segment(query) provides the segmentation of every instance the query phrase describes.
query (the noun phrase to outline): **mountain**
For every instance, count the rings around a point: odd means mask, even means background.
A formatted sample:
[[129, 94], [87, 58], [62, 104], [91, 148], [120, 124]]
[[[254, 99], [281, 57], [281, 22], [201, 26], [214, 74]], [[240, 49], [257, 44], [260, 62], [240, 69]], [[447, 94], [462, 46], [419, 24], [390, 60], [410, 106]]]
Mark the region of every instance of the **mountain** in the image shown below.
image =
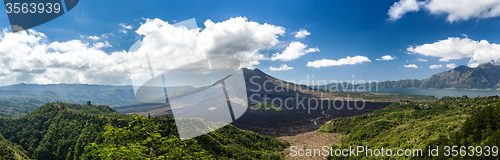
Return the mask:
[[[271, 76], [258, 69], [250, 70], [252, 69], [243, 68], [243, 72], [244, 74], [246, 87], [249, 98], [253, 94], [267, 95], [273, 97], [294, 97], [298, 93], [304, 96], [308, 95], [307, 91], [313, 89], [305, 85], [297, 84], [285, 81]], [[256, 97], [260, 100], [261, 97]]]
[[[174, 118], [169, 116], [158, 118], [139, 118], [140, 122], [155, 125], [145, 126], [130, 124], [137, 121], [136, 116], [126, 115], [121, 115], [112, 108], [104, 105], [80, 104], [54, 102], [46, 104], [19, 118], [0, 118], [0, 137], [0, 158], [9, 159], [23, 159], [21, 157], [36, 159], [87, 159], [92, 149], [91, 144], [114, 146], [120, 146], [122, 142], [115, 142], [111, 140], [122, 137], [104, 136], [105, 131], [111, 133], [116, 130], [132, 125], [133, 127], [124, 130], [147, 130], [170, 140], [161, 146], [169, 145], [173, 147], [177, 146], [179, 151], [187, 151], [193, 154], [207, 154], [217, 159], [276, 159], [283, 158], [282, 150], [286, 148], [289, 144], [272, 137], [262, 136], [252, 132], [241, 130], [231, 125], [226, 126], [208, 134], [189, 140], [181, 142], [178, 137], [177, 129]], [[145, 139], [127, 139], [123, 142], [148, 140], [152, 137]], [[174, 149], [162, 154], [174, 153]], [[5, 158], [3, 153], [10, 156]], [[126, 148], [131, 146], [122, 146]]]
[[361, 88], [368, 89], [430, 89], [434, 88], [441, 89], [449, 88], [464, 89], [500, 89], [500, 65], [497, 63], [484, 63], [475, 68], [471, 68], [463, 65], [457, 67], [449, 71], [438, 73], [428, 78], [422, 80], [412, 79], [401, 80], [397, 81], [373, 82], [363, 84], [339, 83], [335, 83], [319, 86], [312, 86], [313, 88], [317, 88], [325, 90], [348, 90]]
[[422, 80], [420, 88], [448, 88], [471, 89], [493, 89], [500, 88], [500, 66], [492, 63], [486, 63], [474, 68], [470, 68], [466, 66], [460, 66], [453, 69], [449, 71], [439, 73], [432, 76], [426, 79]]
[[[82, 104], [90, 100], [93, 104], [115, 106], [136, 104], [140, 103], [136, 98], [132, 86], [95, 85], [83, 84], [28, 84], [23, 83], [19, 84], [0, 87], [0, 117], [18, 117], [36, 109], [36, 108], [45, 104], [46, 103], [60, 101], [58, 102], [78, 103]], [[193, 88], [189, 86], [181, 86], [179, 87], [166, 87], [170, 91], [175, 91], [181, 89]]]
[[[62, 102], [83, 104], [90, 100], [93, 104], [114, 106], [121, 113], [138, 113], [166, 106], [158, 105], [144, 104], [137, 100], [134, 93], [133, 87], [129, 85], [125, 86], [103, 85], [77, 84], [28, 84], [22, 83], [19, 84], [0, 87], [0, 117], [19, 117], [49, 102]], [[264, 93], [263, 83], [268, 89], [272, 87], [273, 91], [267, 94], [278, 96], [283, 96], [296, 93], [291, 84], [268, 75], [258, 69], [252, 70], [243, 68], [247, 89], [257, 90], [259, 86], [254, 85], [251, 83], [251, 77], [257, 77], [252, 81], [260, 85], [260, 90], [256, 92]], [[180, 86], [176, 87], [167, 87], [167, 91], [177, 94], [181, 94], [190, 93], [198, 90], [198, 88], [194, 88], [190, 86]], [[283, 92], [275, 92], [275, 87], [281, 84], [290, 86], [290, 90], [286, 90]], [[300, 87], [305, 88], [308, 86], [301, 85], [297, 85], [296, 89]], [[261, 96], [253, 98], [260, 100]], [[255, 92], [249, 91], [249, 93], [257, 93]], [[273, 83], [265, 83], [267, 81]]]
[[[246, 87], [248, 101], [248, 105], [252, 106], [262, 101], [265, 97], [269, 98], [284, 97], [296, 97], [297, 92], [302, 97], [307, 96], [311, 96], [310, 94], [300, 90], [300, 89], [305, 90], [309, 86], [290, 83], [271, 76], [258, 69], [253, 69], [242, 68], [242, 70]], [[168, 104], [157, 104], [137, 103], [139, 104], [124, 105], [112, 107], [122, 114], [137, 114], [145, 116], [149, 114], [152, 116], [160, 116], [172, 113]], [[202, 90], [208, 88], [208, 86], [197, 88], [184, 88], [173, 91], [169, 96], [181, 96]], [[198, 102], [207, 102], [207, 98], [209, 100], [215, 98], [211, 95], [218, 95], [214, 93], [206, 96], [200, 96], [192, 97], [192, 99], [197, 99]], [[215, 82], [216, 85], [219, 81], [227, 79], [230, 76], [227, 76]], [[188, 105], [191, 106], [197, 106], [196, 102]], [[209, 112], [207, 111], [196, 109], [200, 112]], [[182, 107], [188, 110], [192, 110], [187, 107]], [[170, 92], [172, 90], [166, 89]], [[204, 105], [210, 105], [209, 103]]]

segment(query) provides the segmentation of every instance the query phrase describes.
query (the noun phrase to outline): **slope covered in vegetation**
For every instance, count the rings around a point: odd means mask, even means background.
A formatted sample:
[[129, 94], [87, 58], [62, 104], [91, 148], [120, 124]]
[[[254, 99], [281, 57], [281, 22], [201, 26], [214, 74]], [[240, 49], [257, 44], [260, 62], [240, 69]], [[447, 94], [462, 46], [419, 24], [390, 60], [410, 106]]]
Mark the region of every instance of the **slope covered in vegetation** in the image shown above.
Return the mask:
[[21, 151], [23, 149], [19, 146], [14, 147], [10, 142], [8, 142], [0, 133], [0, 159], [5, 160], [21, 160], [30, 159], [23, 153], [25, 152]]
[[[266, 136], [261, 136], [252, 132], [244, 131], [229, 125], [208, 134], [182, 142], [179, 140], [175, 121], [172, 117], [154, 118], [146, 118], [138, 116], [120, 115], [112, 108], [102, 105], [85, 105], [66, 103], [54, 103], [45, 104], [34, 111], [19, 118], [0, 118], [0, 133], [5, 137], [5, 141], [21, 148], [22, 153], [33, 159], [70, 159], [95, 158], [108, 149], [115, 147], [121, 148], [128, 146], [131, 151], [142, 154], [144, 149], [149, 150], [150, 146], [139, 142], [151, 140], [160, 143], [165, 143], [175, 147], [168, 149], [163, 148], [161, 153], [157, 154], [157, 158], [162, 159], [161, 155], [178, 150], [188, 151], [192, 155], [197, 154], [217, 159], [244, 158], [252, 159], [267, 158], [278, 159], [285, 156], [280, 152], [289, 145], [274, 138]], [[119, 131], [130, 130], [130, 134], [135, 132], [131, 127], [137, 130], [150, 129], [151, 136], [142, 137], [138, 136], [131, 138], [129, 143], [125, 141], [116, 141], [123, 137], [127, 132], [120, 134], [110, 134]]]
[[[350, 117], [336, 118], [326, 123], [319, 131], [331, 133], [339, 133], [343, 135], [340, 146], [332, 146], [335, 148], [347, 148], [357, 146], [367, 146], [371, 148], [407, 149], [423, 149], [423, 155], [428, 156], [427, 150], [429, 146], [435, 147], [439, 145], [461, 146], [472, 145], [476, 146], [485, 145], [498, 144], [499, 129], [500, 119], [498, 118], [500, 109], [500, 101], [498, 96], [477, 98], [469, 98], [465, 97], [444, 97], [437, 102], [423, 103], [415, 103], [408, 101], [396, 102], [382, 109], [373, 112]], [[336, 158], [347, 158], [345, 157], [333, 157]]]
[[0, 100], [0, 117], [19, 117], [35, 109], [36, 108], [31, 106], [25, 105], [23, 105], [7, 101], [4, 101]]

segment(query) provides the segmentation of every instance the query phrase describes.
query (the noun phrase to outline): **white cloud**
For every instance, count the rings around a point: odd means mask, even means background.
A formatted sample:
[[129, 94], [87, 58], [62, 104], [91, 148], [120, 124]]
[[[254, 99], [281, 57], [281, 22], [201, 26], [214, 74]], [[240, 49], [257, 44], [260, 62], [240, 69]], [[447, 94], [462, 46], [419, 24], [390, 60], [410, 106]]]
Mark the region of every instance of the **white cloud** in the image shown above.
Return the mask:
[[418, 66], [414, 64], [410, 64], [408, 65], [404, 65], [404, 67], [409, 68], [418, 68]]
[[290, 67], [285, 64], [280, 64], [282, 65], [278, 68], [270, 66], [269, 69], [272, 71], [279, 71], [292, 70], [293, 68], [294, 67]]
[[447, 66], [445, 67], [452, 69], [456, 67], [456, 64], [454, 63], [450, 63], [445, 65]]
[[415, 12], [419, 11], [421, 3], [416, 0], [400, 0], [399, 2], [395, 2], [390, 8], [388, 12], [389, 18], [391, 20], [396, 20], [402, 17], [402, 15], [403, 15], [408, 12]]
[[444, 13], [448, 14], [447, 21], [452, 22], [462, 20], [467, 20], [471, 18], [488, 18], [495, 17], [500, 15], [500, 1], [496, 0], [432, 0], [425, 5], [427, 10], [434, 14], [439, 14]]
[[[44, 34], [33, 30], [25, 32], [12, 33], [5, 30], [0, 33], [0, 79], [0, 85], [14, 84], [23, 82], [30, 83], [78, 83], [101, 84], [121, 84], [131, 76], [136, 78], [141, 77], [150, 78], [149, 71], [134, 73], [130, 73], [127, 67], [140, 67], [143, 63], [129, 61], [129, 57], [143, 57], [147, 53], [152, 63], [152, 67], [159, 73], [187, 63], [206, 58], [206, 55], [221, 55], [232, 56], [240, 60], [242, 67], [252, 67], [259, 64], [260, 60], [267, 59], [261, 51], [279, 44], [278, 37], [286, 32], [283, 27], [249, 21], [243, 17], [239, 17], [216, 23], [209, 20], [205, 22], [206, 29], [197, 28], [189, 30], [182, 26], [176, 27], [158, 19], [147, 19], [135, 32], [144, 37], [140, 48], [135, 52], [128, 53], [124, 51], [109, 53], [105, 53], [102, 48], [112, 46], [106, 41], [92, 44], [76, 40], [72, 40], [64, 42], [50, 42]], [[101, 39], [115, 35], [111, 33], [101, 35]]]
[[427, 62], [428, 60], [427, 59], [417, 58], [416, 61]]
[[295, 37], [298, 38], [304, 38], [309, 35], [311, 34], [306, 30], [302, 29], [299, 30], [299, 31], [295, 33]]
[[100, 38], [96, 36], [87, 36], [86, 38], [94, 40], [99, 40]]
[[118, 31], [125, 34], [127, 34], [127, 31], [125, 29], [121, 29], [121, 30]]
[[298, 42], [291, 42], [287, 48], [280, 54], [280, 53], [273, 54], [273, 55], [271, 58], [272, 61], [280, 60], [283, 61], [288, 61], [296, 59], [308, 53], [314, 52], [318, 52], [321, 51], [317, 48], [312, 48], [304, 49], [308, 46]]
[[125, 29], [129, 29], [127, 30], [133, 29], [133, 26], [131, 25], [127, 25], [124, 23], [120, 23], [119, 25]]
[[447, 22], [453, 22], [463, 20], [467, 20], [473, 18], [487, 18], [496, 17], [500, 15], [500, 1], [496, 0], [429, 0], [417, 2], [416, 0], [401, 0], [395, 3], [389, 10], [389, 15], [391, 20], [395, 20], [399, 19], [403, 15], [408, 12], [412, 12], [419, 11], [419, 9], [424, 8], [432, 14], [447, 14]]
[[30, 29], [30, 30], [14, 33], [9, 32], [6, 30], [0, 33], [0, 61], [4, 62], [0, 64], [0, 85], [14, 84], [23, 82], [30, 83], [40, 83], [44, 84], [51, 83], [80, 83], [103, 84], [118, 84], [128, 77], [126, 68], [122, 64], [127, 61], [125, 52], [115, 52], [107, 54], [98, 48], [109, 46], [109, 43], [99, 42], [92, 45], [78, 40], [72, 40], [64, 42], [55, 42], [49, 43], [47, 37], [42, 33]]
[[378, 58], [375, 60], [380, 61], [385, 60], [386, 61], [395, 59], [395, 57], [393, 57], [390, 55], [384, 55], [386, 56], [382, 56], [379, 60]]
[[131, 25], [127, 25], [124, 23], [122, 23], [118, 24], [122, 27], [124, 28], [118, 31], [125, 34], [127, 34], [127, 30], [129, 30], [133, 29], [133, 26]]
[[470, 58], [468, 65], [470, 67], [476, 67], [480, 64], [489, 62], [493, 60], [495, 61], [500, 59], [500, 45], [492, 43], [490, 43], [486, 40], [476, 41], [466, 38], [449, 37], [448, 39], [439, 41], [431, 44], [426, 44], [415, 47], [411, 46], [407, 49], [410, 54], [420, 54], [425, 56], [440, 57], [439, 62], [446, 62], [452, 60], [466, 58]]
[[111, 47], [113, 46], [111, 45], [110, 45], [108, 41], [104, 41], [106, 42], [98, 42], [93, 44], [93, 48], [98, 49], [100, 49], [104, 47], [104, 48]]
[[115, 36], [111, 31], [110, 33], [106, 33], [101, 35], [101, 38], [109, 38], [109, 36]]
[[436, 65], [438, 64], [434, 65], [430, 65], [429, 68], [432, 69], [436, 69], [441, 68], [444, 66], [442, 64]]
[[367, 57], [361, 56], [357, 56], [353, 57], [347, 56], [346, 58], [342, 58], [337, 60], [325, 59], [313, 61], [314, 62], [309, 61], [307, 64], [308, 67], [313, 67], [317, 68], [324, 67], [332, 66], [345, 65], [351, 65], [366, 62], [371, 62]]
[[[242, 67], [253, 68], [254, 65], [258, 65], [260, 60], [267, 59], [264, 54], [259, 53], [263, 50], [279, 44], [278, 36], [285, 34], [285, 28], [268, 24], [260, 24], [256, 22], [249, 21], [244, 17], [237, 17], [221, 22], [215, 23], [208, 19], [204, 24], [206, 28], [202, 30], [199, 28], [189, 30], [182, 26], [177, 27], [159, 19], [145, 19], [147, 22], [140, 26], [136, 33], [140, 35], [144, 35], [143, 43], [137, 54], [149, 54], [150, 59], [164, 59], [153, 64], [154, 70], [163, 71], [174, 68], [178, 66], [206, 58], [206, 55], [219, 55], [232, 56], [239, 59], [242, 63]], [[245, 42], [243, 43], [234, 43], [236, 42]]]

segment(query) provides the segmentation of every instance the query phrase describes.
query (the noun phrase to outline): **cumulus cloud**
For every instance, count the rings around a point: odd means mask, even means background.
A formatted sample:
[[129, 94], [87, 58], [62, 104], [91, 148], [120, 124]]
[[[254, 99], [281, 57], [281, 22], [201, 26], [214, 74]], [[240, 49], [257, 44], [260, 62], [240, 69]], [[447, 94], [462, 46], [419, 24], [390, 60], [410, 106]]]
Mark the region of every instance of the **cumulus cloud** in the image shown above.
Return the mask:
[[386, 56], [382, 56], [379, 60], [378, 58], [375, 60], [380, 61], [386, 60], [384, 61], [386, 61], [395, 59], [396, 58], [390, 55], [384, 55]]
[[306, 49], [307, 45], [303, 44], [299, 42], [291, 42], [289, 45], [281, 54], [279, 53], [274, 54], [271, 58], [272, 61], [280, 60], [283, 61], [288, 61], [296, 59], [308, 53], [314, 52], [318, 52], [320, 51], [317, 47], [315, 48], [310, 48]]
[[421, 3], [422, 2], [417, 2], [417, 0], [400, 0], [399, 2], [395, 2], [390, 8], [388, 12], [389, 18], [390, 16], [390, 20], [396, 20], [402, 17], [402, 15], [403, 15], [408, 12], [415, 12], [419, 11]]
[[404, 67], [409, 68], [417, 68], [419, 67], [415, 64], [410, 64], [408, 65], [404, 65]]
[[108, 42], [100, 42], [92, 44], [86, 43], [79, 40], [72, 40], [64, 42], [55, 42], [49, 43], [48, 39], [44, 34], [34, 30], [30, 30], [14, 33], [4, 30], [0, 35], [0, 60], [4, 63], [0, 63], [0, 84], [5, 85], [19, 83], [23, 82], [28, 83], [39, 83], [43, 84], [52, 83], [79, 83], [102, 84], [118, 84], [128, 77], [126, 68], [122, 64], [127, 61], [125, 52], [115, 52], [108, 54], [98, 49], [109, 46]]
[[314, 62], [309, 61], [306, 66], [311, 67], [317, 68], [324, 67], [332, 66], [345, 65], [351, 65], [366, 62], [372, 62], [367, 57], [363, 56], [356, 56], [352, 57], [348, 56], [346, 58], [342, 58], [337, 60], [325, 59], [313, 61]]
[[456, 64], [454, 63], [450, 63], [445, 65], [447, 66], [445, 67], [452, 69], [456, 67]]
[[101, 35], [101, 38], [109, 38], [109, 36], [115, 36], [111, 31], [110, 33], [106, 33]]
[[480, 64], [500, 59], [500, 45], [494, 43], [490, 43], [485, 40], [475, 41], [468, 38], [449, 37], [449, 38], [444, 40], [440, 40], [434, 43], [430, 44], [425, 44], [418, 46], [411, 46], [406, 50], [411, 54], [418, 54], [426, 56], [440, 57], [439, 62], [445, 62], [452, 60], [466, 58], [470, 58], [468, 65], [470, 67], [476, 67]]
[[428, 60], [427, 59], [417, 58], [416, 61], [427, 62]]
[[279, 71], [292, 70], [293, 68], [294, 67], [290, 67], [285, 64], [281, 64], [281, 66], [277, 68], [275, 67], [270, 66], [269, 69], [272, 71]]
[[98, 49], [110, 47], [112, 47], [112, 45], [110, 45], [108, 41], [104, 41], [106, 42], [98, 42], [93, 44], [93, 48]]
[[[130, 61], [129, 57], [148, 57], [155, 71], [162, 72], [188, 63], [207, 58], [207, 56], [225, 55], [234, 57], [240, 60], [242, 66], [251, 68], [262, 60], [267, 59], [261, 51], [279, 44], [278, 37], [286, 32], [283, 27], [249, 21], [243, 17], [237, 17], [221, 22], [214, 23], [208, 19], [205, 23], [205, 29], [188, 29], [182, 26], [173, 26], [159, 19], [148, 19], [136, 30], [137, 34], [144, 37], [138, 50], [133, 52], [127, 52], [123, 51], [110, 53], [106, 53], [100, 49], [111, 46], [107, 41], [92, 43], [88, 43], [77, 40], [72, 40], [64, 42], [52, 42], [42, 33], [33, 30], [29, 30], [24, 32], [12, 33], [5, 30], [0, 33], [0, 62], [0, 85], [14, 84], [23, 82], [30, 83], [77, 83], [100, 84], [121, 84], [131, 77], [143, 77], [150, 78], [149, 69], [144, 72], [130, 73], [127, 67], [139, 67], [145, 63]], [[103, 34], [100, 38], [115, 36], [111, 33]]]
[[434, 65], [430, 65], [429, 68], [432, 69], [436, 69], [441, 68], [444, 66], [441, 64], [438, 64]]
[[94, 40], [99, 40], [100, 38], [96, 36], [87, 36], [86, 38]]
[[133, 29], [133, 26], [131, 25], [127, 25], [124, 23], [122, 23], [118, 24], [122, 27], [124, 28], [118, 31], [125, 34], [127, 34], [127, 30], [129, 30]]
[[119, 25], [124, 28], [129, 30], [134, 28], [133, 27], [132, 25], [127, 25], [124, 23], [120, 23]]
[[306, 30], [302, 29], [299, 30], [299, 31], [295, 33], [295, 37], [298, 38], [304, 38], [309, 35], [311, 34]]
[[389, 15], [391, 20], [395, 20], [399, 19], [403, 15], [408, 12], [415, 12], [420, 10], [418, 9], [424, 8], [432, 14], [447, 14], [447, 22], [453, 22], [463, 20], [467, 20], [473, 18], [487, 18], [496, 17], [500, 15], [500, 1], [496, 0], [435, 0], [428, 0], [419, 2], [415, 0], [401, 0], [398, 2], [394, 3], [394, 5], [390, 7], [389, 11]]
[[127, 31], [125, 29], [121, 29], [121, 30], [118, 31], [125, 34], [127, 34]]

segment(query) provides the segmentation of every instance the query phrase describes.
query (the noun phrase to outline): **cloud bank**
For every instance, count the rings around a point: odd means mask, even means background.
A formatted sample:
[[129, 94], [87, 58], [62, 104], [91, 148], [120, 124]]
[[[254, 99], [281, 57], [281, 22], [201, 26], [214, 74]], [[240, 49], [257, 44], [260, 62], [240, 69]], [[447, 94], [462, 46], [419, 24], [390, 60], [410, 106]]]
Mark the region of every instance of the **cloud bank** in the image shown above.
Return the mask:
[[405, 68], [417, 68], [419, 67], [415, 64], [411, 64], [407, 65], [404, 65]]
[[447, 21], [451, 23], [462, 20], [468, 20], [472, 18], [487, 18], [496, 17], [500, 15], [500, 1], [496, 0], [428, 0], [424, 1], [410, 0], [400, 0], [399, 2], [395, 2], [390, 8], [388, 12], [389, 18], [391, 20], [395, 20], [399, 19], [408, 12], [416, 12], [421, 9], [425, 9], [431, 13], [436, 15], [445, 14], [447, 15]]
[[313, 52], [317, 52], [321, 51], [316, 47], [317, 48], [310, 48], [306, 49], [307, 45], [304, 44], [299, 42], [291, 42], [288, 46], [281, 54], [279, 53], [274, 54], [271, 58], [272, 61], [280, 60], [281, 61], [290, 61], [298, 58], [309, 53]]
[[441, 64], [438, 65], [438, 64], [435, 65], [430, 65], [429, 68], [432, 69], [436, 69], [441, 68], [444, 66]]
[[72, 40], [65, 42], [48, 42], [48, 38], [42, 33], [32, 30], [15, 33], [11, 33], [4, 29], [0, 36], [0, 59], [3, 63], [0, 63], [0, 84], [4, 85], [24, 82], [29, 83], [39, 83], [43, 84], [52, 83], [80, 83], [103, 84], [118, 84], [128, 77], [126, 67], [122, 64], [127, 62], [126, 52], [115, 52], [108, 54], [99, 49], [112, 46], [107, 42], [99, 42], [91, 44], [78, 40]]
[[292, 70], [293, 68], [294, 67], [290, 67], [285, 64], [281, 64], [281, 66], [277, 68], [275, 67], [270, 66], [269, 69], [271, 71], [279, 71]]
[[[141, 74], [150, 72], [129, 74], [128, 67], [140, 66], [145, 64], [128, 61], [129, 56], [143, 56], [147, 54], [151, 61], [155, 71], [162, 72], [197, 60], [204, 59], [209, 55], [219, 55], [232, 56], [240, 60], [242, 67], [252, 67], [259, 64], [260, 60], [269, 59], [260, 52], [279, 44], [278, 37], [283, 35], [286, 31], [283, 27], [249, 21], [244, 17], [237, 17], [221, 22], [205, 21], [205, 29], [188, 29], [182, 26], [177, 27], [159, 19], [148, 19], [134, 32], [144, 37], [140, 47], [137, 51], [129, 53], [125, 51], [106, 53], [100, 49], [112, 46], [106, 41], [91, 43], [80, 40], [72, 40], [64, 42], [51, 42], [43, 33], [32, 30], [23, 32], [13, 33], [3, 30], [0, 35], [0, 85], [6, 85], [20, 83], [36, 83], [40, 84], [63, 83], [109, 84], [121, 84], [132, 76], [139, 76], [150, 77]], [[101, 35], [101, 39], [95, 35], [86, 37], [95, 41], [114, 35], [110, 33]], [[318, 51], [317, 49], [308, 49], [302, 52], [311, 52]], [[124, 29], [133, 28], [123, 24]]]
[[306, 30], [302, 29], [299, 30], [299, 31], [295, 33], [295, 37], [298, 38], [304, 38], [309, 35], [311, 34]]
[[384, 61], [393, 60], [396, 58], [390, 55], [384, 55], [386, 56], [382, 56], [379, 60], [378, 58], [375, 60], [380, 61]]
[[454, 63], [450, 63], [445, 65], [447, 66], [445, 67], [452, 69], [456, 67], [456, 64]]
[[372, 62], [367, 57], [363, 56], [356, 56], [352, 57], [348, 56], [346, 58], [342, 58], [337, 60], [325, 59], [313, 61], [314, 62], [309, 61], [306, 66], [309, 67], [319, 68], [324, 67], [333, 66], [346, 65], [350, 65], [357, 64], [365, 62]]
[[439, 57], [439, 62], [448, 62], [449, 60], [453, 60], [465, 58], [469, 58], [468, 66], [473, 68], [478, 66], [479, 64], [500, 60], [500, 45], [494, 43], [490, 43], [485, 40], [475, 41], [468, 38], [449, 37], [448, 39], [442, 40], [429, 44], [425, 44], [417, 46], [411, 46], [407, 49], [408, 53], [413, 54], [418, 54], [426, 56]]

